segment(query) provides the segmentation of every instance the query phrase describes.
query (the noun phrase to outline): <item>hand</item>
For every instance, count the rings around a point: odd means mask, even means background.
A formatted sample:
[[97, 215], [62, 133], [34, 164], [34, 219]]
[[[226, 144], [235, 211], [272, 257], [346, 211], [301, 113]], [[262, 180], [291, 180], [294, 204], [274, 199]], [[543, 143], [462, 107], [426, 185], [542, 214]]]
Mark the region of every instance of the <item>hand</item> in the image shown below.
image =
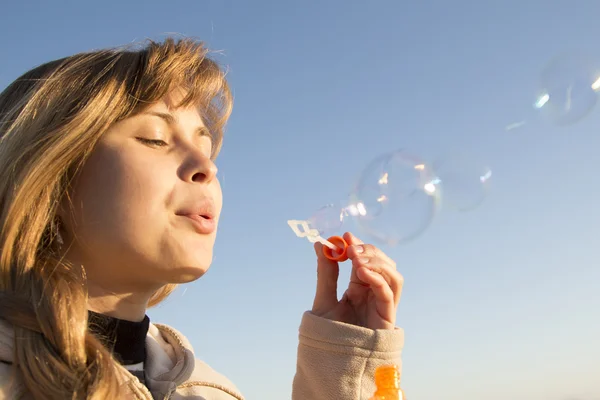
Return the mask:
[[315, 251], [317, 255], [317, 288], [312, 310], [313, 314], [329, 319], [372, 329], [394, 329], [396, 322], [396, 313], [400, 299], [404, 279], [396, 269], [396, 263], [374, 245], [365, 244], [350, 233], [345, 233], [344, 238], [349, 245], [347, 254], [352, 263], [352, 270], [349, 284], [342, 298], [338, 301], [337, 284], [339, 273], [339, 266], [337, 262], [327, 259], [323, 253], [323, 245], [315, 242]]

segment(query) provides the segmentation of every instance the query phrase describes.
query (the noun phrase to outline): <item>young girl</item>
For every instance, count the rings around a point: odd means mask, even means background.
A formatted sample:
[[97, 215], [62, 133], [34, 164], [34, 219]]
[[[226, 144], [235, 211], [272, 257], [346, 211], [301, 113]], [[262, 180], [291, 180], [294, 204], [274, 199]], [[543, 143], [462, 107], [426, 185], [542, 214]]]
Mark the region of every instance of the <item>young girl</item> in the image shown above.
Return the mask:
[[[223, 129], [233, 106], [224, 74], [200, 43], [188, 40], [167, 40], [161, 43], [149, 42], [141, 49], [112, 49], [79, 54], [44, 64], [24, 74], [0, 93], [0, 399], [196, 399], [219, 400], [244, 399], [235, 386], [196, 357], [187, 339], [172, 327], [150, 323], [145, 311], [165, 299], [177, 285], [199, 279], [210, 266], [222, 200], [214, 162], [220, 149]], [[340, 301], [337, 296], [338, 265], [324, 257], [320, 244], [316, 246], [318, 278], [313, 308], [302, 317], [293, 400], [366, 399], [374, 392], [373, 373], [382, 364], [399, 364], [404, 332], [395, 327], [395, 317], [403, 282], [392, 260], [373, 246], [364, 244], [347, 232], [352, 263], [352, 280]]]

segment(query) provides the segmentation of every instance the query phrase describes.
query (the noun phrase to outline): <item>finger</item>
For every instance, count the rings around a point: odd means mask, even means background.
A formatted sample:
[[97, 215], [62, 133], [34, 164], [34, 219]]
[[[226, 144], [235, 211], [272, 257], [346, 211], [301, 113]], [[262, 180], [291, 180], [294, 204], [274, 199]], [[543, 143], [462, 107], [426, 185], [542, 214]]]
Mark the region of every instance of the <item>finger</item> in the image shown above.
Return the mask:
[[363, 244], [364, 242], [350, 232], [346, 232], [343, 236], [344, 240], [350, 245], [356, 245]]
[[382, 259], [386, 263], [390, 265], [396, 270], [396, 263], [386, 254], [378, 248], [372, 245], [365, 245], [364, 242], [349, 232], [344, 234], [344, 239], [348, 242], [349, 246], [347, 250], [347, 254], [350, 259], [356, 259], [361, 254], [366, 252], [366, 257], [378, 257]]
[[[349, 246], [347, 251], [355, 247], [363, 244], [363, 242], [358, 238], [351, 233], [346, 231], [343, 236], [344, 240], [348, 243]], [[351, 289], [353, 284], [363, 285], [364, 286], [369, 286], [360, 280], [356, 273], [356, 268], [353, 262], [350, 279], [350, 283], [348, 289]], [[353, 257], [356, 258], [356, 249], [354, 249]], [[351, 254], [347, 253], [349, 258]]]
[[367, 268], [363, 267], [357, 270], [357, 274], [361, 280], [369, 284], [374, 295], [377, 311], [382, 318], [393, 323], [395, 320], [395, 315], [396, 305], [394, 301], [394, 293], [382, 275], [375, 272]]
[[359, 257], [360, 255], [364, 255], [370, 257], [377, 257], [381, 259], [386, 263], [396, 268], [396, 263], [386, 254], [377, 247], [373, 245], [367, 244], [360, 242], [354, 242], [348, 246], [347, 253], [349, 258], [352, 259]]
[[393, 293], [394, 304], [398, 305], [401, 297], [404, 281], [403, 276], [396, 270], [387, 264], [379, 262], [375, 262], [378, 260], [375, 260], [362, 263], [357, 262], [357, 269], [367, 268], [369, 270], [380, 275], [385, 281]]
[[334, 307], [338, 302], [337, 295], [337, 283], [339, 275], [339, 266], [337, 262], [327, 259], [323, 252], [323, 245], [317, 242], [314, 247], [317, 258], [317, 284], [315, 297], [313, 305], [313, 312], [319, 312], [319, 310], [327, 311]]
[[[348, 256], [352, 261], [353, 266], [351, 274], [349, 289], [357, 289], [356, 285], [360, 285], [358, 289], [360, 292], [360, 286], [367, 286], [356, 273], [357, 269], [362, 266], [366, 266], [370, 269], [382, 275], [392, 290], [394, 297], [394, 303], [399, 305], [404, 279], [397, 271], [396, 263], [385, 253], [375, 246], [365, 243], [350, 232], [346, 232], [343, 237], [350, 246], [347, 251]], [[355, 284], [353, 288], [351, 284]]]
[[[394, 262], [376, 247], [368, 244], [364, 244], [353, 247], [348, 256], [352, 259], [353, 270], [358, 270], [363, 266], [383, 276], [394, 294], [394, 301], [397, 305], [400, 300], [404, 280], [401, 274], [396, 270], [396, 266]], [[357, 274], [357, 279], [361, 279]]]

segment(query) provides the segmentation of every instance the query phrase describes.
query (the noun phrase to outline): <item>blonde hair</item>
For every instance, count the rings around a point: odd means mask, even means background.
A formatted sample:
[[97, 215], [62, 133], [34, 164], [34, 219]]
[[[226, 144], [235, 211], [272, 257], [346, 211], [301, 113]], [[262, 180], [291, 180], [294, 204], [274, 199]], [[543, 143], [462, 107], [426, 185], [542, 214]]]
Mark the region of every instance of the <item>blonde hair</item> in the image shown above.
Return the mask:
[[[102, 399], [119, 397], [120, 373], [111, 354], [88, 330], [86, 280], [82, 267], [61, 261], [59, 254], [57, 209], [75, 173], [84, 163], [100, 137], [112, 124], [135, 114], [164, 97], [173, 89], [183, 87], [187, 93], [180, 106], [197, 104], [215, 141], [214, 157], [220, 151], [223, 130], [232, 108], [231, 95], [223, 72], [215, 62], [207, 57], [208, 53], [202, 43], [189, 39], [168, 39], [161, 43], [149, 41], [139, 48], [108, 49], [78, 54], [44, 64], [24, 74], [7, 87], [0, 96], [0, 316], [15, 327], [15, 369], [29, 394], [36, 398], [63, 399]], [[150, 306], [156, 305], [172, 292], [174, 285], [167, 285], [152, 296]]]

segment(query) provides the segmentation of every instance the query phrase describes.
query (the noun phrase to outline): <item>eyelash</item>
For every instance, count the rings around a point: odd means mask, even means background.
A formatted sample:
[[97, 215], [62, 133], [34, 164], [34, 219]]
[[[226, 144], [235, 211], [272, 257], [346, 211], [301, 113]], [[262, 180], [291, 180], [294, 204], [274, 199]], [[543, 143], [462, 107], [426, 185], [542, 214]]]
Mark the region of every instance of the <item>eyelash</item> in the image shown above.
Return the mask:
[[167, 145], [167, 143], [165, 141], [161, 140], [157, 140], [144, 138], [138, 137], [137, 140], [142, 143], [149, 146], [159, 147], [163, 147]]

